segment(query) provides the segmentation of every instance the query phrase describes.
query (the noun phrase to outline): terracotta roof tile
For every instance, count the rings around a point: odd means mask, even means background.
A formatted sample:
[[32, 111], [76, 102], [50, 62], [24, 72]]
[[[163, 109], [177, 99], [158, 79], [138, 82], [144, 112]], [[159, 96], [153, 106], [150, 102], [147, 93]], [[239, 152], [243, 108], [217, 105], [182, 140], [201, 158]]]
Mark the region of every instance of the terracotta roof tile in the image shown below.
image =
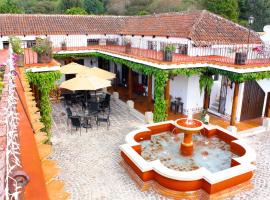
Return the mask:
[[[159, 14], [144, 16], [97, 16], [91, 15], [87, 16], [77, 15], [48, 15], [6, 14], [0, 14], [0, 35], [42, 35], [87, 34], [110, 34], [149, 35], [177, 37], [188, 38], [197, 43], [207, 43], [212, 42], [227, 43], [232, 43], [236, 44], [247, 43], [248, 29], [207, 11], [191, 11], [193, 12], [171, 13]], [[250, 43], [260, 43], [259, 35], [252, 31], [251, 30]]]

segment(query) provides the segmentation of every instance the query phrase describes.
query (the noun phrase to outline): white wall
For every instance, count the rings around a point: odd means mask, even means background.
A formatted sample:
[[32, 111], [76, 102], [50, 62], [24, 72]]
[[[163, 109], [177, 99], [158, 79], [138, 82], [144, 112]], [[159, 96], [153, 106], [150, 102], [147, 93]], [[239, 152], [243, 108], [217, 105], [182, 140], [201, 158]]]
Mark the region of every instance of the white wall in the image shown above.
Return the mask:
[[203, 107], [204, 94], [203, 91], [201, 95], [200, 91], [199, 86], [199, 76], [197, 75], [189, 77], [185, 76], [177, 75], [179, 76], [174, 77], [174, 79], [170, 81], [170, 94], [174, 100], [175, 97], [181, 97], [184, 104], [183, 106], [184, 114], [188, 114], [189, 112], [196, 113], [197, 113], [201, 111]]

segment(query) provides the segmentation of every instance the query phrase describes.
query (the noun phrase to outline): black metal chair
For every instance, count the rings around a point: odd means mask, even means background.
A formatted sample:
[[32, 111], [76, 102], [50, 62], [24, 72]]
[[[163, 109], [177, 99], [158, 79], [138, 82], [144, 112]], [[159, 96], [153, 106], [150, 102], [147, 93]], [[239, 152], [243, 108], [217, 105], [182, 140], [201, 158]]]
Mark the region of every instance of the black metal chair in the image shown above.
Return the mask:
[[71, 131], [72, 133], [72, 126], [73, 127], [75, 127], [77, 132], [78, 129], [80, 129], [80, 136], [81, 134], [81, 129], [82, 125], [81, 118], [78, 116], [71, 116], [70, 118], [71, 122], [71, 126], [72, 124]]
[[88, 109], [88, 113], [89, 115], [93, 115], [96, 116], [100, 111], [100, 106], [99, 102], [91, 102], [89, 105]]
[[97, 129], [99, 125], [100, 127], [100, 123], [107, 123], [107, 129], [109, 129], [110, 125], [110, 110], [108, 110], [107, 114], [106, 112], [98, 113], [96, 119], [96, 121]]
[[72, 112], [70, 108], [71, 107], [67, 107], [66, 109], [67, 119], [67, 126], [69, 123], [69, 121], [72, 116]]
[[111, 95], [110, 94], [106, 94], [106, 95], [103, 101], [102, 101], [100, 106], [103, 111], [105, 111], [106, 108], [109, 108], [110, 111], [110, 99]]

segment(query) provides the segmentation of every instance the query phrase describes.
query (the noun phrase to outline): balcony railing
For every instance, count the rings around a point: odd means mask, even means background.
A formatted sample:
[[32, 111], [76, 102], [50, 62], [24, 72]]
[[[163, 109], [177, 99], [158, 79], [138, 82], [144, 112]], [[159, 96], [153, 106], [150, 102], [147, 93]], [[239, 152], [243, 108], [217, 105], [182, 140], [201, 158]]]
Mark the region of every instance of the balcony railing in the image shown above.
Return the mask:
[[[52, 47], [53, 54], [54, 53], [69, 51], [76, 52], [80, 51], [95, 50], [126, 56], [137, 59], [144, 60], [156, 63], [175, 64], [203, 63], [214, 64], [245, 68], [245, 66], [263, 66], [270, 65], [270, 49], [265, 46], [259, 45], [219, 45], [215, 44], [210, 46], [204, 47], [198, 47], [190, 45], [187, 50], [187, 56], [179, 53], [172, 53], [172, 57], [170, 61], [164, 61], [164, 51], [159, 50], [153, 50], [138, 48], [129, 47], [121, 45], [106, 45], [84, 46], [69, 46], [64, 48], [58, 47]], [[30, 49], [25, 49], [25, 63], [30, 64], [37, 63], [37, 54]]]

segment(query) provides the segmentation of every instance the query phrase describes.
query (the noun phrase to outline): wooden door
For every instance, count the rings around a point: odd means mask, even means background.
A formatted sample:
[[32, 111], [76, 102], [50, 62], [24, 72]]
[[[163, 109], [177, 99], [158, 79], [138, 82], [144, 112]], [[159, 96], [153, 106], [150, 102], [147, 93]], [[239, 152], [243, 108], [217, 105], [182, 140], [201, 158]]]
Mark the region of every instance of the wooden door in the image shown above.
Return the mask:
[[265, 115], [263, 116], [268, 117], [270, 116], [267, 116], [268, 109], [270, 105], [270, 92], [268, 92], [267, 97], [267, 101], [265, 109]]
[[218, 112], [222, 114], [225, 114], [225, 108], [226, 102], [227, 90], [228, 82], [228, 78], [224, 76], [222, 76], [221, 85], [220, 94], [219, 107]]
[[247, 81], [246, 83], [245, 81], [244, 94], [242, 104], [241, 117], [241, 121], [244, 120], [253, 119], [258, 118], [262, 116], [263, 107], [265, 95], [264, 91], [261, 88], [256, 81]]

